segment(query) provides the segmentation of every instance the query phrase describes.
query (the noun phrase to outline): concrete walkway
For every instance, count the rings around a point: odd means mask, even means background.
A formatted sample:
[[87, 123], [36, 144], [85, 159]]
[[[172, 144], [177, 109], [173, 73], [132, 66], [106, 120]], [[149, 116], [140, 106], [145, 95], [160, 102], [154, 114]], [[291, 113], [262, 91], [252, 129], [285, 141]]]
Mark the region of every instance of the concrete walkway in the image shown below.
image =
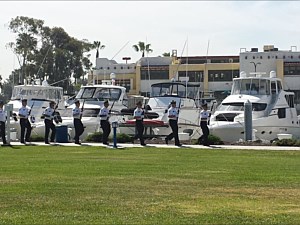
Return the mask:
[[[145, 148], [149, 147], [164, 148], [182, 148], [203, 149], [226, 149], [255, 150], [279, 150], [300, 151], [300, 147], [286, 146], [253, 146], [225, 145], [212, 145], [208, 147], [207, 146], [199, 145], [183, 145], [180, 147], [170, 144], [169, 145], [163, 144], [148, 144], [145, 147], [138, 144], [120, 143], [121, 144], [117, 144], [117, 148], [130, 148], [134, 147]], [[52, 143], [49, 145], [42, 142], [33, 142], [26, 144], [26, 145], [31, 146], [66, 146], [73, 147], [90, 146], [94, 146], [105, 147], [115, 149], [113, 145], [113, 143], [112, 142], [110, 146], [103, 145], [102, 143], [82, 143], [82, 145], [78, 145], [73, 143]], [[20, 143], [21, 142], [11, 142], [11, 146], [25, 146], [25, 145]]]

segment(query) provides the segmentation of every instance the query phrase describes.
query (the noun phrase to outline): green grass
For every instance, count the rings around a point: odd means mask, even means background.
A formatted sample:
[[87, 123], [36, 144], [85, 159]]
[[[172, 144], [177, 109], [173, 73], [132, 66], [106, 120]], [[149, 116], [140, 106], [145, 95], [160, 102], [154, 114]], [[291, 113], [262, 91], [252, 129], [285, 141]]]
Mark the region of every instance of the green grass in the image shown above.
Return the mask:
[[253, 151], [198, 149], [180, 148], [176, 149], [142, 148], [110, 149], [98, 147], [59, 147], [24, 146], [15, 148], [4, 147], [0, 148], [0, 224], [227, 224], [289, 224], [293, 225], [300, 224], [300, 151]]

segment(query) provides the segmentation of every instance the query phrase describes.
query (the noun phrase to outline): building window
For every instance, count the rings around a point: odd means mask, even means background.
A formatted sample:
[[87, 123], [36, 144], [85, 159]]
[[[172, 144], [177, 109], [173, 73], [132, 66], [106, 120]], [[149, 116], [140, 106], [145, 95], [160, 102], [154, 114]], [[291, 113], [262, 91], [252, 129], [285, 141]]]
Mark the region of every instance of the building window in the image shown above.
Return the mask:
[[149, 69], [148, 66], [144, 66], [142, 67], [141, 68], [141, 80], [168, 80], [169, 78], [169, 66], [149, 66]]
[[268, 56], [268, 59], [270, 59], [270, 56]]
[[285, 59], [285, 55], [284, 54], [283, 59]]
[[113, 68], [116, 69], [116, 67]]
[[253, 59], [255, 59], [255, 56], [253, 56]]
[[179, 77], [187, 77], [189, 78], [189, 82], [203, 82], [204, 77], [203, 75], [203, 71], [179, 71], [178, 74]]
[[111, 67], [107, 67], [107, 70], [111, 69], [109, 68]]
[[284, 65], [284, 75], [298, 75], [299, 77], [300, 73], [300, 62], [285, 62]]
[[225, 82], [232, 81], [234, 77], [235, 78], [239, 77], [239, 70], [212, 70], [208, 71], [209, 76], [208, 77], [208, 81], [211, 82]]
[[100, 67], [100, 69], [103, 69], [103, 67]]
[[122, 69], [123, 69], [122, 65], [121, 68]]
[[260, 59], [263, 59], [262, 55], [261, 57], [260, 55]]
[[245, 60], [247, 60], [247, 56], [245, 56]]

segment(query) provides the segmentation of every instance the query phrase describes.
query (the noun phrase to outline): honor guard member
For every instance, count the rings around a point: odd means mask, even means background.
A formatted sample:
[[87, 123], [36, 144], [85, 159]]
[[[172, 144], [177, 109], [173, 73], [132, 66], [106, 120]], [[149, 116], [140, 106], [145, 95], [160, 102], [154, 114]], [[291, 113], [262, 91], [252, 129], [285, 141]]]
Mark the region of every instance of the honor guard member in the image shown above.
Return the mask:
[[175, 145], [177, 146], [181, 146], [180, 141], [179, 143], [178, 130], [178, 109], [176, 109], [176, 101], [172, 100], [170, 104], [171, 104], [171, 107], [169, 108], [167, 114], [168, 112], [169, 123], [171, 127], [172, 131], [165, 139], [166, 144], [168, 144], [168, 141], [173, 139], [174, 137], [175, 141]]
[[133, 139], [135, 139], [139, 138], [140, 142], [140, 143], [142, 146], [146, 146], [145, 142], [144, 141], [143, 135], [144, 131], [143, 118], [144, 120], [144, 110], [142, 108], [142, 104], [140, 100], [136, 105], [137, 106], [135, 110], [134, 111], [134, 119], [136, 119], [135, 127], [137, 132]]
[[110, 110], [108, 110], [109, 103], [107, 99], [104, 103], [104, 106], [100, 109], [99, 113], [100, 119], [100, 125], [102, 129], [103, 133], [102, 138], [103, 144], [108, 145], [109, 145], [108, 141], [108, 137], [111, 131], [111, 127], [109, 122], [109, 118]]
[[80, 146], [79, 138], [82, 134], [84, 131], [84, 127], [81, 120], [83, 111], [83, 109], [80, 109], [80, 102], [81, 101], [77, 100], [73, 103], [75, 103], [75, 107], [72, 111], [73, 117], [74, 121], [73, 119], [75, 130], [75, 134], [74, 141], [75, 139], [75, 144], [79, 144]]
[[208, 126], [209, 112], [207, 110], [207, 105], [206, 101], [203, 105], [202, 103], [202, 108], [203, 108], [200, 113], [200, 126], [202, 130], [202, 135], [198, 140], [198, 144], [203, 144], [205, 146], [209, 146], [208, 140], [209, 130]]
[[[22, 106], [19, 110], [19, 115], [18, 113], [20, 120], [21, 134], [21, 138], [20, 142], [24, 144], [30, 141], [30, 137], [32, 128], [30, 123], [28, 119], [29, 114], [30, 110], [30, 107], [27, 106], [27, 99], [22, 99]], [[26, 130], [26, 135], [25, 133]], [[25, 136], [25, 140], [24, 138]]]
[[44, 120], [45, 126], [45, 139], [44, 137], [45, 144], [49, 144], [49, 139], [50, 128], [51, 130], [51, 134], [50, 141], [53, 142], [54, 142], [55, 137], [56, 133], [56, 128], [53, 122], [54, 117], [55, 113], [55, 108], [54, 110], [55, 102], [51, 101], [49, 104], [49, 108], [48, 106], [43, 113]]
[[0, 132], [3, 143], [3, 145], [6, 145], [7, 144], [5, 134], [5, 127], [6, 117], [6, 113], [3, 109], [3, 102], [4, 101], [0, 100]]

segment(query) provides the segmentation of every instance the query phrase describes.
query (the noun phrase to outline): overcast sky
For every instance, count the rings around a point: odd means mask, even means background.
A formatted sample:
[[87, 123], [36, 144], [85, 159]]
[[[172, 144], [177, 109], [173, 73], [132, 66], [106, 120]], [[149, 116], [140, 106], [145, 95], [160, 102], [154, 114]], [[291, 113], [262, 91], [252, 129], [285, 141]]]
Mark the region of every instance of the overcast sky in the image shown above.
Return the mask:
[[[264, 45], [274, 45], [281, 50], [290, 50], [292, 46], [297, 46], [297, 50], [300, 51], [300, 31], [299, 27], [300, 17], [300, 2], [296, 1], [0, 1], [0, 73], [5, 80], [12, 70], [20, 67], [16, 58], [10, 49], [6, 49], [5, 45], [9, 42], [15, 41], [15, 35], [8, 30], [8, 24], [11, 19], [20, 15], [43, 20], [46, 26], [52, 27], [61, 27], [71, 36], [80, 40], [99, 41], [106, 46], [100, 53], [100, 57], [113, 58], [119, 63], [123, 63], [122, 57], [131, 57], [131, 62], [137, 61], [141, 55], [133, 50], [132, 46], [140, 41], [150, 43], [153, 51], [149, 56], [158, 56], [176, 49], [179, 56], [196, 56], [211, 55], [239, 55], [240, 48], [246, 48], [257, 47], [261, 52]], [[95, 52], [93, 50], [91, 60], [95, 67]]]

